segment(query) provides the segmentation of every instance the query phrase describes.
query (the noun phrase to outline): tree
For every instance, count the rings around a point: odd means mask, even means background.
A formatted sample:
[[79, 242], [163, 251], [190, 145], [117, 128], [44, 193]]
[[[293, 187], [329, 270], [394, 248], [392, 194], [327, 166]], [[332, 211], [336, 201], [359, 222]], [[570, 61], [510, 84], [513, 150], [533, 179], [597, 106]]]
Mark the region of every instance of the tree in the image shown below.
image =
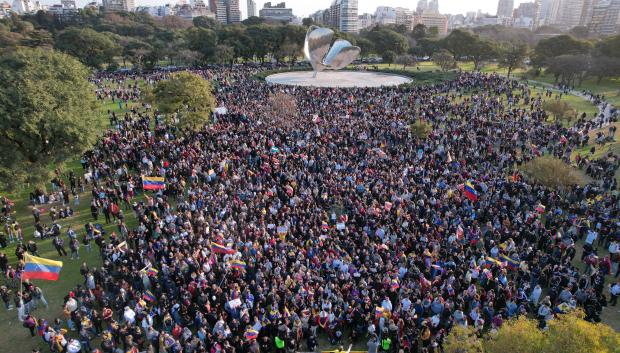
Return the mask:
[[545, 347], [545, 337], [543, 333], [538, 327], [537, 321], [521, 316], [522, 317], [505, 322], [496, 334], [490, 334], [484, 342], [484, 351], [487, 353], [498, 353], [502, 352], [521, 353], [533, 353], [542, 352], [543, 347]]
[[403, 65], [403, 69], [406, 69], [407, 66], [410, 66], [415, 65], [416, 61], [415, 57], [411, 55], [407, 54], [404, 54], [397, 56], [394, 61], [395, 63]]
[[589, 57], [582, 55], [562, 55], [560, 56], [554, 57], [547, 60], [547, 67], [546, 72], [554, 75], [556, 83], [560, 80], [560, 83], [564, 85], [574, 85], [576, 80], [578, 85], [580, 86], [589, 68], [590, 62]]
[[228, 45], [226, 45], [220, 44], [222, 45], [217, 45], [216, 52], [217, 54], [215, 58], [216, 62], [220, 64], [224, 64], [229, 63], [232, 65], [235, 59], [236, 59], [235, 54], [234, 48]]
[[427, 32], [427, 27], [423, 24], [420, 23], [415, 26], [414, 27], [411, 34], [412, 36], [415, 40], [419, 40], [424, 38], [428, 35]]
[[522, 67], [527, 54], [527, 45], [523, 43], [517, 44], [512, 44], [508, 43], [501, 48], [500, 54], [499, 67], [506, 68], [508, 69], [507, 75], [508, 79], [514, 69]]
[[388, 50], [389, 51], [385, 51], [382, 55], [382, 59], [384, 63], [388, 63], [389, 67], [393, 63], [396, 57], [396, 53], [392, 51]]
[[308, 27], [314, 24], [314, 20], [310, 17], [307, 17], [302, 19], [302, 25], [306, 27]]
[[480, 39], [469, 32], [458, 29], [454, 29], [456, 30], [451, 31], [449, 35], [444, 38], [440, 40], [440, 45], [451, 53], [457, 61], [463, 58], [467, 57], [473, 52], [471, 46]]
[[242, 24], [246, 26], [259, 25], [264, 23], [265, 22], [265, 18], [263, 18], [255, 16], [251, 16], [246, 19], [242, 21]]
[[205, 16], [201, 16], [197, 17], [195, 17], [192, 21], [194, 26], [197, 27], [208, 29], [215, 30], [219, 29], [221, 26], [220, 22], [213, 18]]
[[387, 28], [378, 26], [367, 33], [366, 38], [372, 42], [378, 55], [389, 50], [394, 52], [397, 54], [401, 54], [407, 52], [409, 46], [407, 38], [401, 34]]
[[456, 67], [456, 62], [453, 55], [448, 51], [444, 49], [435, 52], [432, 56], [432, 61], [441, 68], [442, 71], [447, 71]]
[[604, 56], [590, 58], [592, 59], [588, 71], [588, 75], [592, 76], [597, 78], [597, 84], [600, 84], [603, 78], [608, 77], [615, 77], [620, 75], [620, 58], [616, 58]]
[[169, 80], [159, 81], [153, 90], [147, 94], [147, 101], [149, 101], [161, 112], [167, 115], [169, 121], [176, 123], [181, 129], [199, 130], [209, 121], [210, 115], [215, 106], [215, 100], [210, 83], [199, 75], [187, 72], [174, 73]]
[[580, 39], [587, 39], [589, 35], [589, 31], [587, 26], [576, 26], [571, 29], [568, 33], [574, 37]]
[[595, 52], [597, 56], [605, 56], [612, 57], [620, 59], [620, 35], [612, 36], [604, 39], [597, 43]]
[[374, 51], [373, 43], [369, 40], [363, 37], [359, 37], [358, 39], [357, 37], [356, 45], [361, 48], [360, 49], [360, 57], [362, 58], [366, 57], [370, 53]]
[[591, 44], [588, 42], [576, 39], [569, 35], [562, 35], [540, 40], [534, 48], [532, 58], [532, 64], [537, 68], [543, 67], [549, 59], [562, 55], [572, 55], [587, 54], [591, 48]]
[[444, 343], [444, 353], [482, 353], [484, 352], [482, 340], [479, 340], [472, 328], [459, 325], [455, 325], [446, 339]]
[[469, 57], [470, 57], [474, 64], [474, 70], [478, 71], [481, 70], [484, 65], [487, 61], [495, 58], [498, 56], [498, 52], [495, 43], [485, 40], [478, 39], [474, 41], [471, 45]]
[[561, 160], [550, 156], [542, 156], [534, 159], [525, 164], [522, 168], [523, 174], [533, 181], [550, 188], [567, 190], [577, 185], [584, 185], [588, 183], [589, 179], [583, 171], [572, 167]]
[[21, 183], [39, 184], [47, 182], [54, 166], [61, 164], [74, 157], [90, 147], [95, 141], [97, 132], [99, 107], [92, 93], [93, 88], [88, 82], [89, 70], [73, 57], [52, 50], [21, 48], [15, 50], [5, 51], [0, 54], [0, 101], [0, 159], [0, 182], [6, 186], [13, 187]]
[[120, 46], [111, 40], [110, 37], [103, 33], [99, 33], [92, 29], [88, 28], [83, 28], [71, 27], [60, 33], [56, 40], [56, 48], [69, 54], [77, 58], [83, 63], [94, 68], [101, 68], [104, 64], [112, 62], [113, 58], [120, 53]]
[[216, 52], [217, 40], [217, 36], [214, 30], [201, 27], [196, 27], [188, 29], [186, 33], [187, 37], [188, 47], [191, 50], [201, 53], [203, 56], [203, 60], [213, 57]]
[[572, 106], [568, 103], [564, 101], [555, 99], [553, 100], [543, 102], [543, 109], [553, 115], [555, 121], [564, 120], [569, 120], [575, 118], [576, 112]]

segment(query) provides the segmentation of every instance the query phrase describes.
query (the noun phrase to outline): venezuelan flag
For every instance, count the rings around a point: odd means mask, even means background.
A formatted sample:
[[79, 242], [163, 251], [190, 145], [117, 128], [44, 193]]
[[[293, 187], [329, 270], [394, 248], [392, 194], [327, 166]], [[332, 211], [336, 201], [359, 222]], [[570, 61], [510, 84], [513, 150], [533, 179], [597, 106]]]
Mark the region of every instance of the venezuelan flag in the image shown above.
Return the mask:
[[507, 266], [512, 269], [516, 269], [519, 268], [519, 262], [511, 258], [506, 255], [503, 254], [499, 256], [505, 263], [506, 261]]
[[478, 195], [473, 185], [469, 180], [464, 183], [464, 187], [463, 191], [465, 196], [469, 199], [474, 202], [477, 201]]
[[239, 269], [241, 270], [245, 270], [246, 266], [246, 264], [244, 261], [238, 260], [234, 260], [230, 262], [230, 266], [233, 268]]
[[501, 266], [502, 264], [500, 261], [496, 259], [491, 257], [487, 257], [485, 260], [484, 267], [491, 267], [494, 265], [496, 265]]
[[165, 179], [162, 177], [147, 177], [143, 176], [142, 178], [143, 182], [143, 189], [146, 190], [160, 190], [165, 189]]
[[155, 295], [154, 297], [153, 293], [148, 290], [146, 290], [143, 295], [142, 298], [150, 302], [155, 302], [156, 300]]
[[382, 307], [376, 307], [375, 310], [375, 317], [378, 318], [382, 317], [384, 314], [384, 308]]
[[56, 261], [39, 257], [32, 256], [26, 253], [24, 255], [25, 266], [22, 275], [22, 279], [35, 279], [50, 280], [54, 281], [58, 280], [60, 271], [63, 265], [62, 261]]
[[211, 245], [211, 249], [216, 253], [229, 254], [234, 254], [235, 252], [235, 250], [231, 248], [229, 248], [221, 244], [213, 242]]
[[152, 267], [151, 267], [146, 271], [148, 276], [152, 276], [155, 277], [157, 276], [159, 271], [156, 269]]
[[258, 338], [258, 336], [259, 332], [256, 330], [252, 328], [250, 328], [245, 332], [244, 337], [248, 340], [254, 340]]
[[392, 279], [391, 282], [390, 286], [391, 290], [395, 291], [399, 289], [400, 287], [399, 283], [397, 279]]

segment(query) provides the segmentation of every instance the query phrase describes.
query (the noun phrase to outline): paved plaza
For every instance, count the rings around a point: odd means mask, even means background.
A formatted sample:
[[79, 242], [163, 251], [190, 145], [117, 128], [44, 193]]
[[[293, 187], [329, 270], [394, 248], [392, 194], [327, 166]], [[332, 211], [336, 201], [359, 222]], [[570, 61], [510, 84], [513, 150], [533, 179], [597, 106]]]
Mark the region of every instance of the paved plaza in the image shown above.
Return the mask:
[[376, 72], [352, 71], [327, 71], [319, 72], [316, 78], [313, 77], [314, 72], [310, 71], [294, 71], [292, 72], [278, 73], [266, 77], [267, 82], [288, 85], [326, 87], [368, 87], [395, 86], [411, 82], [413, 80], [405, 76]]

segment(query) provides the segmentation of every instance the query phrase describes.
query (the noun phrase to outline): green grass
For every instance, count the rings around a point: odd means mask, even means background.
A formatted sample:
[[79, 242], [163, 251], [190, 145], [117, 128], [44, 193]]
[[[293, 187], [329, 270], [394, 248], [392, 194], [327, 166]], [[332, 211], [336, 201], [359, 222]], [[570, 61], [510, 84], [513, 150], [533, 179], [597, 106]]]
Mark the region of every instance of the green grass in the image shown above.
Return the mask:
[[[79, 272], [80, 265], [85, 261], [90, 268], [102, 265], [97, 245], [92, 243], [92, 251], [88, 253], [82, 245], [79, 250], [80, 260], [70, 260], [68, 256], [60, 258], [52, 244], [50, 239], [42, 240], [36, 240], [40, 257], [63, 261], [63, 267], [58, 281], [49, 281], [33, 280], [34, 284], [42, 288], [49, 305], [48, 309], [40, 307], [33, 313], [36, 318], [44, 318], [51, 323], [57, 316], [63, 320], [62, 309], [64, 297], [75, 285], [83, 283], [83, 279]], [[1, 310], [0, 332], [11, 333], [0, 335], [0, 353], [28, 352], [39, 346], [44, 352], [48, 351], [47, 345], [38, 337], [31, 338], [27, 329], [22, 326], [17, 317], [17, 310], [7, 311]], [[13, 217], [22, 225], [25, 242], [33, 239], [34, 223], [27, 195], [32, 190], [24, 189], [2, 194], [7, 195], [15, 202]], [[90, 189], [88, 186], [85, 193], [80, 194], [80, 204], [75, 208], [71, 197], [71, 204], [75, 212], [74, 216], [58, 222], [62, 227], [61, 231], [66, 240], [65, 231], [70, 224], [78, 233], [80, 239], [84, 232], [84, 224], [94, 221], [90, 213], [90, 206], [91, 196]], [[125, 109], [119, 109], [117, 104], [108, 102], [101, 105], [101, 117], [99, 127], [103, 133], [109, 122], [107, 113], [108, 109], [124, 115]], [[67, 175], [69, 171], [74, 171], [78, 176], [83, 174], [82, 168], [79, 162], [79, 156], [62, 166], [63, 176]], [[8, 257], [12, 266], [16, 265], [15, 244], [10, 244], [7, 248], [1, 249]], [[136, 219], [131, 210], [124, 210], [127, 226], [131, 229], [137, 225]], [[112, 223], [107, 226], [103, 217], [99, 217], [98, 223], [103, 224], [108, 236], [118, 228]], [[42, 223], [51, 224], [51, 220], [47, 212], [41, 215]], [[43, 205], [48, 210], [53, 205]], [[69, 251], [67, 241], [64, 246]], [[20, 347], [12, 350], [7, 347]]]
[[[575, 87], [575, 90], [579, 91], [584, 90], [589, 90], [595, 93], [604, 95], [609, 102], [617, 107], [620, 107], [620, 77], [608, 77], [598, 82], [596, 78], [588, 78], [583, 81], [581, 85]], [[534, 77], [530, 74], [528, 74], [528, 78], [540, 82], [553, 85], [556, 81], [552, 75], [548, 75], [543, 72], [540, 76]]]

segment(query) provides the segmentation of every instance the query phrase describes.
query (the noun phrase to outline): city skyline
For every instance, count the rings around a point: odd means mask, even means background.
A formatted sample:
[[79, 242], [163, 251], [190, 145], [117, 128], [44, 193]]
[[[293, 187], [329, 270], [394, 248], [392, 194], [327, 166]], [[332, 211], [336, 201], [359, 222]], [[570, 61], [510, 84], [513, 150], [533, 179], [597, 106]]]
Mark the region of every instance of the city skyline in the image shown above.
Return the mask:
[[[460, 0], [439, 0], [439, 12], [443, 14], [463, 14], [480, 10], [484, 13], [495, 15], [498, 4], [498, 0], [479, 0], [475, 2], [467, 2]], [[306, 17], [315, 12], [329, 7], [334, 0], [318, 0], [310, 2], [303, 0], [285, 0], [287, 7], [292, 8], [295, 16]], [[358, 6], [358, 14], [369, 13], [374, 13], [378, 6], [402, 7], [415, 10], [417, 4], [417, 0], [360, 0]], [[179, 0], [135, 0], [135, 6], [153, 6], [169, 4], [176, 4]], [[239, 0], [240, 9], [242, 18], [247, 18], [247, 0]], [[263, 7], [264, 3], [270, 0], [255, 0], [257, 13]], [[94, 0], [76, 0], [78, 7], [82, 7]], [[50, 5], [60, 2], [57, 0], [41, 0], [41, 4]], [[515, 0], [514, 5], [515, 9], [520, 3], [531, 2], [534, 0]], [[5, 1], [12, 3], [12, 0], [0, 0], [0, 2]], [[278, 3], [282, 1], [276, 0], [272, 2]], [[101, 0], [97, 1], [101, 4]]]

